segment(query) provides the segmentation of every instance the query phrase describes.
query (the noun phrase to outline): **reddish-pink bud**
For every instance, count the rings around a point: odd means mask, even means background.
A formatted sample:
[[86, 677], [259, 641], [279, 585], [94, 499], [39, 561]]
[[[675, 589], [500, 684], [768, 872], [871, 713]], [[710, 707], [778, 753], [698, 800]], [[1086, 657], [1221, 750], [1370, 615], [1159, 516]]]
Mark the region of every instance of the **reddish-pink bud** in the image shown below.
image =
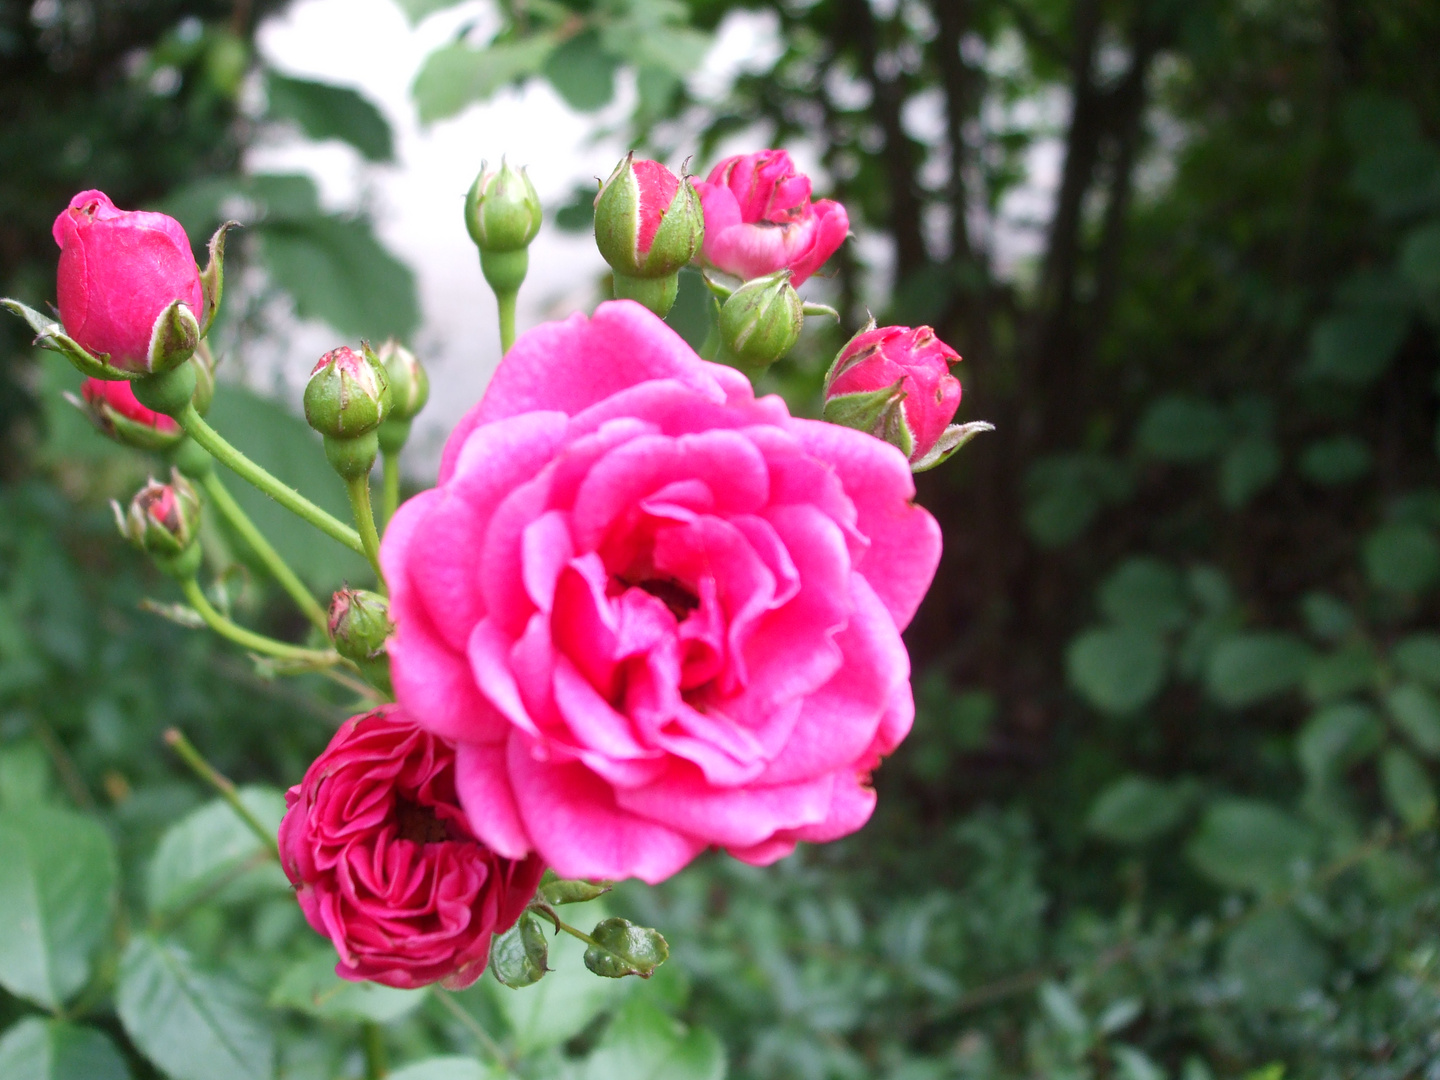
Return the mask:
[[157, 318], [177, 300], [197, 316], [204, 311], [204, 294], [199, 270], [185, 232], [177, 221], [161, 213], [119, 211], [104, 193], [92, 190], [77, 194], [55, 221], [52, 232], [61, 252], [57, 274], [57, 299], [61, 320], [68, 335], [92, 354], [107, 356], [109, 364], [128, 371], [148, 371], [151, 342]]
[[640, 159], [633, 163], [638, 190], [639, 229], [636, 241], [637, 252], [642, 257], [649, 254], [664, 217], [669, 210], [680, 187], [680, 179], [664, 166], [654, 160]]
[[283, 866], [310, 926], [332, 940], [341, 958], [336, 972], [346, 979], [375, 981], [392, 987], [417, 988], [438, 982], [452, 989], [470, 985], [485, 969], [492, 937], [512, 927], [534, 895], [544, 867], [537, 855], [516, 861], [499, 856], [476, 838], [456, 793], [455, 747], [412, 723], [397, 708], [387, 707], [348, 720], [287, 796], [288, 809], [278, 835]]
[[[904, 422], [898, 444], [914, 463], [925, 457], [939, 440], [957, 411], [962, 395], [961, 383], [950, 373], [950, 367], [962, 357], [937, 337], [931, 327], [891, 327], [865, 330], [850, 341], [837, 358], [826, 381], [826, 419], [856, 426], [843, 416], [848, 412], [858, 418], [868, 415], [867, 405], [882, 406], [882, 398], [897, 404]], [[907, 436], [911, 446], [903, 445]], [[891, 437], [877, 430], [881, 437]]]
[[714, 168], [705, 182], [697, 184], [705, 219], [704, 260], [723, 272], [748, 280], [786, 269], [791, 271], [793, 284], [797, 286], [816, 272], [844, 241], [850, 229], [845, 207], [832, 200], [811, 201], [811, 180], [795, 170], [787, 151], [765, 150], [724, 160]]
[[117, 440], [144, 449], [164, 449], [176, 442], [183, 434], [175, 419], [149, 409], [138, 401], [129, 382], [87, 378], [82, 385], [81, 394], [87, 411], [96, 424], [104, 433]]

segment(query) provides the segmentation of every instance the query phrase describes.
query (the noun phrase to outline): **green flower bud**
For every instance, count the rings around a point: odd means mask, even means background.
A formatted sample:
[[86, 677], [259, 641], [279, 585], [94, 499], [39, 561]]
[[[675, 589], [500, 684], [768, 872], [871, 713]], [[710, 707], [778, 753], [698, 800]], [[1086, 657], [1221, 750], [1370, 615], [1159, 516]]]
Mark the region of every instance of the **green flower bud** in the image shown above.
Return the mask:
[[636, 160], [632, 152], [620, 163], [602, 187], [595, 201], [595, 232], [598, 249], [619, 278], [659, 279], [671, 276], [687, 265], [698, 251], [704, 236], [704, 215], [691, 177], [678, 178], [661, 164], [646, 159]]
[[426, 372], [414, 354], [392, 338], [386, 341], [376, 354], [384, 368], [389, 381], [391, 401], [389, 418], [405, 420], [413, 419], [428, 401], [429, 383]]
[[499, 171], [488, 171], [483, 161], [480, 173], [467, 195], [465, 213], [467, 228], [473, 241], [482, 252], [503, 253], [523, 250], [533, 241], [541, 225], [543, 212], [538, 194], [524, 169], [514, 170], [503, 157]]
[[368, 681], [389, 694], [391, 687], [386, 642], [395, 629], [388, 615], [388, 601], [375, 592], [345, 588], [334, 593], [329, 612], [328, 628], [337, 652], [357, 665]]
[[791, 272], [786, 269], [747, 282], [734, 292], [722, 306], [719, 317], [719, 330], [724, 352], [722, 357], [751, 372], [761, 370], [785, 356], [798, 340], [804, 321], [803, 304], [790, 282]]
[[191, 576], [198, 567], [199, 547], [196, 542], [201, 518], [201, 502], [195, 490], [178, 471], [172, 470], [170, 483], [164, 485], [152, 478], [133, 498], [127, 510], [122, 511], [118, 503], [111, 503], [121, 534], [153, 557], [163, 570], [178, 577]]
[[304, 392], [304, 412], [310, 426], [328, 438], [346, 440], [373, 432], [389, 413], [391, 401], [388, 376], [384, 367], [368, 346], [364, 344], [361, 355], [344, 346], [324, 355], [313, 369]]
[[208, 414], [214, 396], [216, 384], [215, 363], [207, 343], [202, 340], [189, 362], [195, 373], [196, 385], [191, 400], [198, 413], [202, 416]]

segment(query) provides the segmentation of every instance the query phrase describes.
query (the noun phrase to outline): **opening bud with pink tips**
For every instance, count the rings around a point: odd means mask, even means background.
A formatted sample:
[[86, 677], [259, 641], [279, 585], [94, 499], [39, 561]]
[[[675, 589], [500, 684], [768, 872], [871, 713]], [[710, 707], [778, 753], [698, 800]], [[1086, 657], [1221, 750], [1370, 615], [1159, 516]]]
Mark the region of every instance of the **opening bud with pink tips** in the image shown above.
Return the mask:
[[905, 454], [915, 472], [937, 466], [982, 430], [992, 430], [990, 423], [951, 424], [962, 397], [961, 383], [950, 372], [950, 367], [961, 360], [960, 355], [938, 338], [930, 327], [876, 327], [873, 320], [840, 352], [826, 376], [824, 420], [865, 431], [894, 445]]
[[704, 237], [704, 216], [693, 180], [687, 176], [678, 177], [658, 161], [636, 159], [633, 151], [615, 168], [595, 199], [595, 235], [599, 250], [614, 272], [614, 296], [638, 301], [663, 318], [670, 311], [678, 293], [678, 272], [695, 257]]
[[387, 600], [377, 593], [345, 587], [334, 593], [329, 610], [327, 629], [338, 653], [358, 666], [365, 679], [387, 694], [392, 694], [386, 643], [396, 628], [389, 617]]
[[198, 494], [178, 471], [172, 469], [170, 483], [162, 483], [152, 478], [132, 499], [127, 509], [122, 511], [117, 501], [111, 504], [120, 532], [128, 539], [151, 556], [162, 571], [182, 580], [193, 576], [198, 568], [201, 554], [197, 540], [201, 517], [201, 503]]

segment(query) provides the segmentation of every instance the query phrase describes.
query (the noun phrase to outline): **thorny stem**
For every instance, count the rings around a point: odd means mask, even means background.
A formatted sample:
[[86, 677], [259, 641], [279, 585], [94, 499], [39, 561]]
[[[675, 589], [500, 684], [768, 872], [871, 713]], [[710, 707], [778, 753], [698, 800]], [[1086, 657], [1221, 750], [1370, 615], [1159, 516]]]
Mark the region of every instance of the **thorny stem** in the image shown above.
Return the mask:
[[363, 547], [363, 552], [374, 570], [380, 592], [385, 590], [385, 582], [379, 559], [380, 540], [376, 527], [371, 500], [369, 477], [368, 475], [346, 480], [346, 486], [352, 509]]
[[210, 764], [177, 728], [169, 728], [164, 735], [165, 742], [173, 748], [199, 778], [215, 789], [237, 815], [263, 843], [266, 849], [278, 862], [280, 855], [277, 839], [242, 802], [233, 783]]
[[202, 483], [213, 504], [260, 559], [268, 571], [291, 597], [309, 620], [323, 631], [327, 628], [326, 612], [294, 572], [249, 518], [224, 485], [217, 473], [212, 469], [205, 476]]
[[220, 613], [210, 604], [197, 580], [193, 577], [180, 582], [187, 601], [212, 630], [231, 641], [254, 652], [280, 659], [311, 662], [320, 667], [340, 662], [340, 657], [331, 650], [314, 650], [288, 644], [243, 628]]
[[185, 431], [217, 460], [245, 480], [323, 532], [360, 554], [367, 554], [359, 533], [334, 517], [252, 461], [226, 440], [201, 417], [192, 404], [187, 404], [175, 417]]

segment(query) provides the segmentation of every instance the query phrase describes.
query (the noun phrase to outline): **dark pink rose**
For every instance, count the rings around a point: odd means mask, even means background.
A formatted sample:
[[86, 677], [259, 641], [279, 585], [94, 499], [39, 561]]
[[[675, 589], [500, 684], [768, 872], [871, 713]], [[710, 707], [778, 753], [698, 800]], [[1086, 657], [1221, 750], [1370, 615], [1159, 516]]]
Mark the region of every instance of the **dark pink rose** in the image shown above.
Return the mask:
[[857, 335], [843, 350], [835, 364], [826, 393], [827, 402], [850, 395], [874, 393], [900, 384], [904, 395], [901, 407], [913, 441], [912, 461], [923, 459], [951, 423], [963, 396], [960, 382], [950, 372], [950, 366], [962, 360], [959, 354], [939, 339], [929, 326], [914, 328], [893, 326], [876, 329]]
[[54, 222], [52, 233], [61, 250], [57, 274], [57, 301], [65, 332], [91, 353], [108, 355], [110, 365], [130, 371], [146, 371], [151, 334], [157, 317], [175, 300], [187, 305], [198, 318], [203, 312], [203, 291], [199, 272], [186, 233], [177, 221], [161, 213], [120, 211], [101, 191], [86, 191], [75, 196]]
[[848, 215], [840, 203], [830, 200], [810, 201], [811, 183], [807, 176], [796, 173], [787, 151], [766, 150], [753, 154], [728, 158], [715, 167], [705, 182], [697, 184], [705, 217], [704, 260], [718, 269], [747, 280], [789, 268], [796, 287], [816, 272], [844, 241], [849, 231]]
[[129, 382], [85, 378], [81, 388], [81, 395], [94, 411], [110, 410], [122, 418], [152, 429], [163, 435], [179, 435], [181, 429], [176, 421], [170, 417], [153, 411], [140, 403], [136, 398]]
[[310, 926], [332, 940], [341, 958], [336, 973], [347, 979], [373, 981], [400, 988], [416, 988], [439, 982], [452, 989], [468, 986], [485, 970], [492, 935], [510, 929], [533, 897], [544, 868], [538, 857], [516, 861], [500, 856], [477, 839], [456, 796], [456, 757], [452, 745], [407, 721], [398, 709], [387, 707], [348, 720], [287, 796], [288, 809], [278, 832], [283, 866]]
[[402, 505], [381, 547], [397, 630], [389, 645], [397, 698], [414, 721], [457, 744], [457, 789], [477, 837], [510, 859], [537, 852], [564, 877], [665, 879], [711, 845], [758, 865], [778, 860], [800, 841], [828, 841], [859, 829], [875, 806], [870, 773], [907, 733], [913, 718], [908, 659], [900, 634], [928, 588], [940, 555], [936, 521], [916, 505], [909, 465], [896, 449], [857, 430], [791, 417], [778, 396], [755, 400], [749, 381], [735, 369], [701, 361], [667, 325], [633, 302], [619, 301], [524, 334], [504, 359], [483, 399], [450, 436], [437, 486]]

